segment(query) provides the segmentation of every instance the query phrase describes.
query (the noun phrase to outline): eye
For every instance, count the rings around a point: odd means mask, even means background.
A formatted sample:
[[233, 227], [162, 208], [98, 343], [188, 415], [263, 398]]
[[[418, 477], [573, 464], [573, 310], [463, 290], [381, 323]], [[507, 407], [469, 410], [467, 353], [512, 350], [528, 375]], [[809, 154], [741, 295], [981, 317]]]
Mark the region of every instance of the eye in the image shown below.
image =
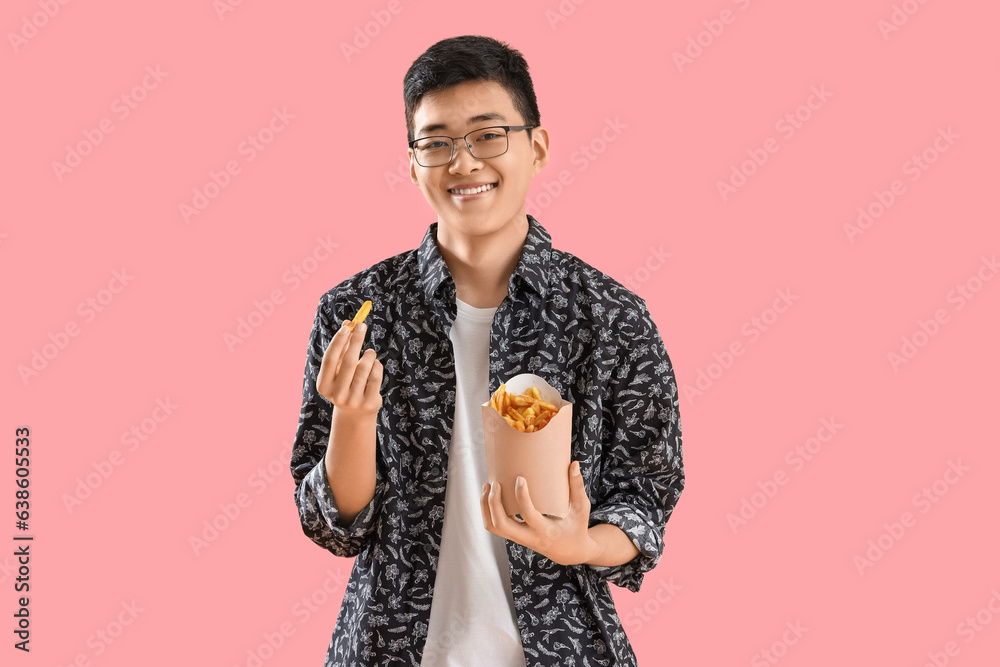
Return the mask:
[[415, 149], [421, 151], [431, 151], [446, 150], [450, 148], [450, 140], [447, 140], [447, 137], [428, 137], [417, 140], [414, 146]]

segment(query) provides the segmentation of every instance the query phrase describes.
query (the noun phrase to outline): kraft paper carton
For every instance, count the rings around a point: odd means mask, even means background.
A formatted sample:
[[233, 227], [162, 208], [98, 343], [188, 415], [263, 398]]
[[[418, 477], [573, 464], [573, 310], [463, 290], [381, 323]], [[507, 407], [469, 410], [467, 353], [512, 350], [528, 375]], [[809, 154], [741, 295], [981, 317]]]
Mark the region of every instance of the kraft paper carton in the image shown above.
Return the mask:
[[505, 382], [507, 392], [512, 395], [522, 394], [531, 386], [537, 387], [543, 400], [557, 406], [558, 412], [540, 431], [524, 433], [510, 426], [503, 417], [494, 410], [488, 401], [482, 405], [482, 409], [488, 478], [490, 482], [499, 481], [501, 485], [501, 502], [507, 514], [512, 517], [519, 512], [515, 491], [515, 480], [519, 475], [525, 478], [532, 503], [540, 513], [562, 518], [567, 515], [569, 508], [569, 488], [568, 475], [571, 458], [572, 416], [573, 403], [565, 400], [543, 378], [531, 373], [522, 373], [511, 378]]

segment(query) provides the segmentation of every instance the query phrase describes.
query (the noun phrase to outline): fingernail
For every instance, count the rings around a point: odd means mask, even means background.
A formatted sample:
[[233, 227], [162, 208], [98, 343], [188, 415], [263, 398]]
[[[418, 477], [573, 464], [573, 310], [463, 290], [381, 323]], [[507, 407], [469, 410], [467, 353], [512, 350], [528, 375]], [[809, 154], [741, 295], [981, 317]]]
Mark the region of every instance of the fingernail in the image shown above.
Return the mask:
[[519, 475], [516, 479], [516, 487], [520, 488], [524, 486], [524, 478], [520, 476]]
[[574, 476], [578, 476], [581, 474], [580, 471], [580, 464], [578, 461], [574, 463], [573, 474]]
[[490, 485], [491, 484], [487, 483], [485, 484], [484, 484], [482, 492], [485, 495], [490, 489]]

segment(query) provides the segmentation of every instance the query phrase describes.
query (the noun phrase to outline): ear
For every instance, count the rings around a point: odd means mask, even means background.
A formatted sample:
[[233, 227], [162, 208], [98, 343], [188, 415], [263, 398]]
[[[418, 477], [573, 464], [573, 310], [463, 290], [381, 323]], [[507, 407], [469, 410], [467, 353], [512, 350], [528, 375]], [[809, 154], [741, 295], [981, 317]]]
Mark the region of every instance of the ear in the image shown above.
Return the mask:
[[416, 175], [416, 170], [417, 166], [413, 157], [413, 149], [408, 147], [408, 156], [410, 164], [410, 172], [411, 180], [414, 185], [419, 185]]
[[547, 130], [542, 126], [534, 128], [531, 132], [532, 147], [534, 157], [532, 167], [533, 170], [532, 175], [537, 175], [545, 166], [549, 160], [549, 136]]

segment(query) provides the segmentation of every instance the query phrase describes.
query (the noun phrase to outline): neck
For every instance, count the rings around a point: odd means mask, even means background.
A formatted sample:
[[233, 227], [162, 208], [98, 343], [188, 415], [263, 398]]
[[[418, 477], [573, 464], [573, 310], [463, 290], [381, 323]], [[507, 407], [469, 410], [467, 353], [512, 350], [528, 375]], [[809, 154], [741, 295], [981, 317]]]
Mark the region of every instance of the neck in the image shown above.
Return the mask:
[[528, 231], [527, 217], [522, 215], [511, 220], [495, 231], [480, 235], [470, 234], [439, 223], [437, 239], [440, 252], [456, 284], [457, 298], [475, 307], [489, 308], [498, 306], [507, 294], [508, 282], [518, 262]]

